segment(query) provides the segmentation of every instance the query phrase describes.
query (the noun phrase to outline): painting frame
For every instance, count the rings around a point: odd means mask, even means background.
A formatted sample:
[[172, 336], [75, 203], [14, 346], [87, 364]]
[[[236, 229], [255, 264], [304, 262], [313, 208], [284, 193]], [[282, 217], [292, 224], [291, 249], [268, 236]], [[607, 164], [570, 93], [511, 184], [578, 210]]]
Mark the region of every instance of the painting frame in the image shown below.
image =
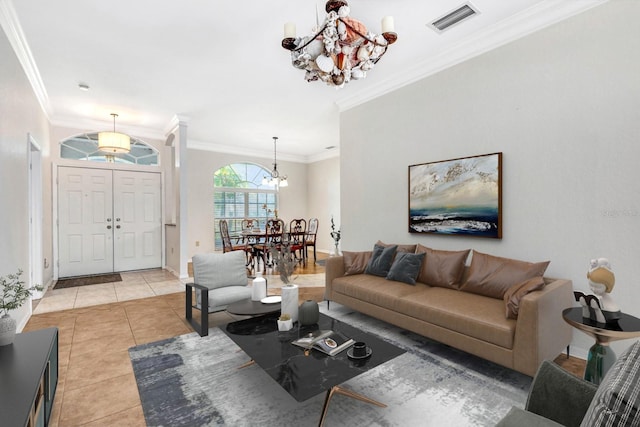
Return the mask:
[[492, 153], [410, 165], [408, 167], [408, 233], [421, 233], [502, 239], [502, 152]]

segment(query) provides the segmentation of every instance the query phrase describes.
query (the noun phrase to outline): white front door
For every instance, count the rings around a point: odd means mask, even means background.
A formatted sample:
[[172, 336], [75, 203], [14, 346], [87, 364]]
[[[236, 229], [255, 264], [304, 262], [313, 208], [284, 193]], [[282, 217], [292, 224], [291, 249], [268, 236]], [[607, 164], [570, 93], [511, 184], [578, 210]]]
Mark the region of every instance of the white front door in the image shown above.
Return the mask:
[[59, 277], [66, 277], [161, 267], [161, 221], [160, 174], [156, 173], [65, 167], [58, 168], [59, 273]]
[[156, 268], [161, 266], [161, 193], [160, 174], [154, 173], [123, 171], [114, 171], [114, 193], [113, 197], [114, 205], [114, 271], [121, 271]]
[[67, 167], [58, 167], [58, 178], [59, 188], [58, 192], [59, 252], [59, 277], [64, 277], [113, 272], [112, 172], [111, 170], [91, 169]]

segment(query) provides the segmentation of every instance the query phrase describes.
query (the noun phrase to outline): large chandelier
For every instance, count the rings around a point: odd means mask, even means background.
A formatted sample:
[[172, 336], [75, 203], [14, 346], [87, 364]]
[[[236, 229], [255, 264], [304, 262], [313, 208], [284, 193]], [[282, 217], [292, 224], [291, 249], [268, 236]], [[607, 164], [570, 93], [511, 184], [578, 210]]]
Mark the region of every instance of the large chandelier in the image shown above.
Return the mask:
[[98, 147], [99, 149], [108, 153], [126, 153], [130, 152], [130, 138], [128, 135], [121, 133], [115, 131], [115, 120], [118, 115], [119, 114], [111, 113], [113, 117], [113, 132], [98, 132]]
[[387, 16], [382, 19], [382, 34], [377, 35], [368, 31], [363, 23], [349, 16], [350, 9], [346, 0], [327, 1], [325, 8], [327, 16], [322, 27], [317, 21], [317, 25], [313, 30], [313, 35], [300, 38], [296, 36], [295, 23], [285, 23], [282, 47], [291, 51], [292, 63], [295, 68], [306, 70], [305, 79], [309, 81], [321, 80], [331, 86], [341, 87], [351, 80], [363, 79], [385, 53], [389, 45], [393, 44], [397, 39], [397, 35], [394, 31], [393, 17]]
[[286, 174], [281, 177], [277, 169], [276, 149], [276, 145], [278, 137], [273, 137], [274, 143], [274, 158], [273, 169], [271, 172], [270, 176], [263, 176], [262, 185], [266, 185], [280, 187], [288, 187], [288, 182]]

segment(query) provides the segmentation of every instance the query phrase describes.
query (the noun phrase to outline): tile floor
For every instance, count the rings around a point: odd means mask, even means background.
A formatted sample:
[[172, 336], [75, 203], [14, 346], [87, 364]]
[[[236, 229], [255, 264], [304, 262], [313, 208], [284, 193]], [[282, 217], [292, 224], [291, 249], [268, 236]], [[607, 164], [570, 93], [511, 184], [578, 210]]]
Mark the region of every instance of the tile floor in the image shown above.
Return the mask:
[[[59, 328], [59, 381], [50, 422], [51, 427], [84, 426], [146, 426], [136, 383], [128, 353], [130, 347], [193, 332], [189, 324], [185, 320], [184, 284], [174, 276], [162, 269], [122, 274], [123, 282], [47, 291], [36, 307], [23, 332], [55, 326]], [[300, 287], [300, 301], [308, 299], [322, 300], [324, 287]], [[244, 318], [223, 312], [209, 314], [209, 327]], [[316, 275], [324, 270], [318, 266], [308, 272]], [[277, 294], [280, 290], [269, 288], [269, 294]], [[200, 317], [196, 309], [193, 317]], [[277, 282], [276, 275], [270, 281]]]
[[168, 271], [159, 269], [120, 273], [123, 281], [96, 285], [57, 289], [49, 289], [33, 310], [33, 314], [40, 314], [50, 312], [132, 300], [179, 292], [184, 290], [184, 284]]

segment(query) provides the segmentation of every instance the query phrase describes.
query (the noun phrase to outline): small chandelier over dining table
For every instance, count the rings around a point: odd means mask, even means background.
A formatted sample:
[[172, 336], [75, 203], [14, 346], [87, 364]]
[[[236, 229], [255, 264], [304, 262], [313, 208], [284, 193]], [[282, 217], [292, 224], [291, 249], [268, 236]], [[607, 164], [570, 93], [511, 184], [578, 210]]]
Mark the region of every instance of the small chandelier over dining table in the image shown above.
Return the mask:
[[397, 39], [397, 35], [394, 31], [394, 22], [392, 16], [387, 16], [382, 19], [382, 34], [377, 35], [368, 31], [363, 23], [349, 16], [350, 10], [347, 1], [342, 0], [334, 1], [329, 0], [325, 6], [327, 17], [321, 27], [316, 16], [317, 24], [312, 35], [303, 37], [296, 37], [296, 28], [294, 23], [286, 23], [284, 27], [284, 37], [281, 45], [286, 49], [291, 51], [292, 66], [306, 71], [305, 78], [308, 82], [319, 80], [324, 81], [327, 85], [340, 87], [352, 80], [364, 79], [366, 75], [386, 52], [389, 45], [393, 44]]
[[278, 137], [273, 136], [274, 144], [274, 158], [273, 169], [271, 172], [270, 176], [263, 176], [262, 185], [266, 185], [280, 187], [288, 187], [288, 182], [286, 174], [281, 177], [277, 169], [276, 149], [276, 145]]

